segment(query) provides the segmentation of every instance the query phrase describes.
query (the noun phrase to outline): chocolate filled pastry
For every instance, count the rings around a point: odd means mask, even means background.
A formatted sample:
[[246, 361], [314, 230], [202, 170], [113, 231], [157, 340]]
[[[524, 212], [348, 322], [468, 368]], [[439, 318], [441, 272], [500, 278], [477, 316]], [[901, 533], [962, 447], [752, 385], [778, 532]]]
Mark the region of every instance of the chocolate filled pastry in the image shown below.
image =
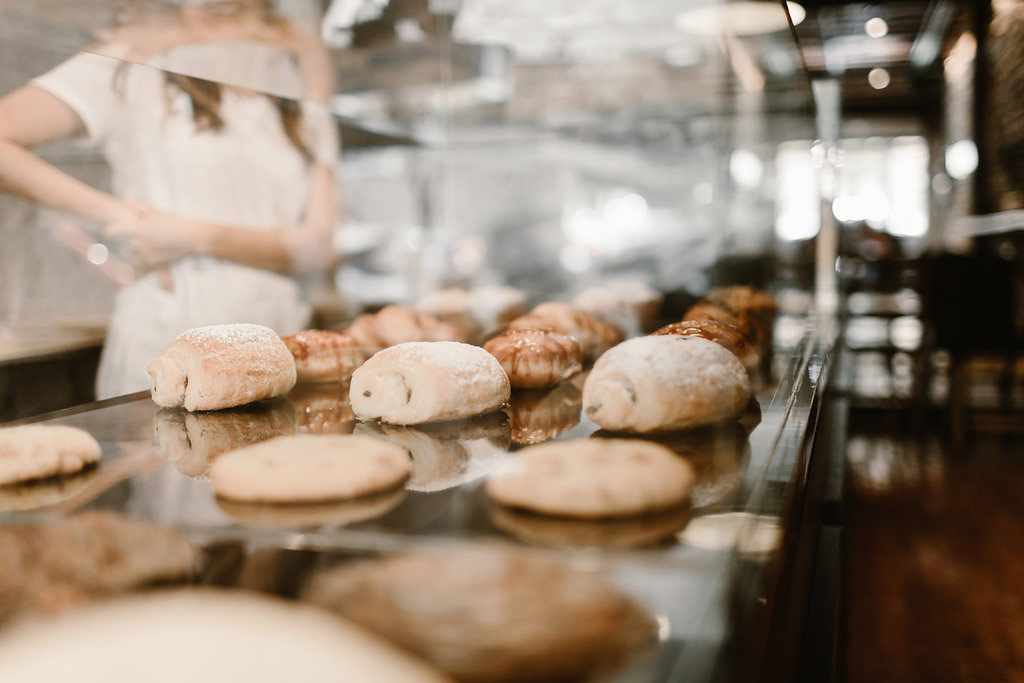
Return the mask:
[[358, 366], [368, 357], [361, 343], [348, 334], [323, 330], [307, 330], [282, 338], [294, 358], [298, 382], [339, 382], [347, 380]]
[[456, 342], [411, 342], [388, 348], [374, 355], [354, 373], [350, 389], [350, 401], [356, 416], [363, 420], [379, 419], [392, 424], [413, 424], [460, 419], [495, 411], [509, 401], [511, 390], [507, 375], [495, 358], [481, 348]]
[[531, 328], [510, 328], [488, 341], [483, 348], [498, 360], [508, 375], [512, 387], [519, 389], [534, 389], [551, 387], [573, 376], [582, 370], [583, 355], [579, 345], [569, 337], [550, 330]]
[[678, 531], [685, 527], [691, 516], [690, 507], [679, 507], [661, 512], [639, 516], [594, 520], [554, 517], [522, 511], [494, 504], [489, 511], [489, 519], [496, 528], [525, 543], [549, 547], [594, 548], [624, 549], [654, 546], [671, 540]]
[[610, 673], [635, 651], [653, 642], [654, 621], [635, 603], [597, 573], [579, 570], [524, 550], [515, 551], [491, 547], [442, 553], [409, 554], [344, 565], [316, 573], [301, 595], [305, 600], [333, 611], [428, 660], [458, 680], [497, 683], [508, 681], [579, 681]]
[[760, 365], [761, 359], [760, 355], [747, 338], [738, 328], [728, 324], [712, 320], [686, 320], [669, 324], [655, 331], [652, 335], [676, 335], [686, 337], [697, 337], [704, 338], [719, 344], [734, 354], [749, 372], [755, 371]]
[[582, 409], [582, 389], [567, 381], [548, 391], [531, 391], [515, 392], [506, 411], [509, 416], [512, 442], [521, 445], [533, 445], [552, 439], [575, 426], [579, 423]]
[[335, 384], [309, 384], [299, 385], [284, 397], [295, 411], [298, 431], [316, 434], [348, 434], [352, 432], [356, 419], [348, 398], [349, 383]]
[[622, 332], [613, 326], [561, 302], [547, 302], [537, 306], [528, 313], [509, 322], [509, 328], [532, 328], [549, 329], [573, 339], [579, 344], [585, 362], [593, 361], [605, 351], [622, 340]]
[[221, 411], [191, 413], [180, 409], [161, 409], [155, 414], [153, 422], [153, 440], [161, 456], [174, 463], [181, 472], [194, 479], [207, 480], [211, 463], [222, 453], [280, 436], [295, 433], [297, 424], [295, 411], [289, 403], [282, 398]]
[[588, 376], [583, 391], [583, 411], [596, 425], [614, 431], [648, 432], [689, 429], [736, 418], [744, 410], [751, 395], [749, 375], [736, 356], [718, 344], [702, 338], [664, 335], [633, 338], [611, 349], [600, 358]]
[[197, 328], [187, 331], [169, 344], [160, 356], [147, 367], [151, 380], [151, 396], [160, 407], [183, 407], [187, 410], [217, 410], [246, 404], [286, 394], [296, 384], [296, 368], [291, 352], [274, 331], [267, 327], [250, 324], [230, 324]]

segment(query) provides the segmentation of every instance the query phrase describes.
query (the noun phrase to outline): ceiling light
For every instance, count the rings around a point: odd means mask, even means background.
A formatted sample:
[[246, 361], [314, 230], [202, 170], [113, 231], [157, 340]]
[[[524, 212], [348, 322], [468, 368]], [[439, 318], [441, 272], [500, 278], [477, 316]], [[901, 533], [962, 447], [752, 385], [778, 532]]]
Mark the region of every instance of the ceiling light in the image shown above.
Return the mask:
[[700, 7], [679, 13], [675, 18], [675, 26], [682, 31], [695, 34], [745, 36], [776, 32], [787, 28], [791, 19], [794, 26], [800, 24], [806, 16], [806, 12], [802, 6], [794, 2], [786, 2], [789, 18], [780, 3], [763, 1], [745, 1]]
[[872, 17], [865, 22], [864, 29], [867, 35], [873, 38], [880, 38], [888, 34], [888, 26], [885, 20], [879, 17]]
[[882, 68], [874, 68], [869, 71], [868, 76], [868, 81], [871, 87], [877, 90], [883, 89], [890, 85], [891, 81], [890, 75], [888, 71]]

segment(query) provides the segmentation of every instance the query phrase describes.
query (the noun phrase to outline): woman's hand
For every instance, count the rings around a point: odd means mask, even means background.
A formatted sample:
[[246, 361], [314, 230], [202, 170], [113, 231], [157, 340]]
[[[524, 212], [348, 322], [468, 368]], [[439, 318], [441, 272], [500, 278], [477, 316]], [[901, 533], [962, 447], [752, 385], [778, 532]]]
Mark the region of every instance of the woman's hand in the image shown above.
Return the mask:
[[131, 211], [131, 216], [108, 223], [104, 232], [106, 238], [116, 245], [125, 258], [139, 271], [148, 271], [192, 254], [200, 253], [203, 227], [199, 222], [160, 212], [138, 201], [126, 200], [126, 204]]

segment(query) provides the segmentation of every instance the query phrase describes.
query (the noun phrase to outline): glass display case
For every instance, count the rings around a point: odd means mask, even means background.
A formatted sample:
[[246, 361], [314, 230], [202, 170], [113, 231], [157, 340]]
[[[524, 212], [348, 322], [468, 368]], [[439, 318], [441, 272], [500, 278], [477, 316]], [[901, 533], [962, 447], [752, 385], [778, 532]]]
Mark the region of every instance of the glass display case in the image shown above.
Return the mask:
[[[489, 500], [482, 483], [520, 448], [542, 439], [590, 438], [600, 430], [581, 411], [582, 375], [543, 394], [516, 394], [504, 411], [460, 423], [403, 428], [355, 420], [345, 385], [301, 385], [282, 398], [248, 407], [194, 414], [158, 408], [145, 393], [135, 393], [25, 420], [83, 427], [102, 444], [101, 464], [78, 476], [34, 484], [0, 500], [7, 524], [56, 519], [87, 509], [107, 510], [180, 529], [216, 559], [268, 548], [301, 554], [313, 565], [392, 553], [440, 553], [493, 544], [539, 554], [609, 579], [655, 619], [657, 639], [607, 680], [728, 680], [762, 657], [764, 605], [774, 606], [805, 490], [808, 461], [821, 396], [829, 376], [835, 329], [813, 306], [816, 245], [822, 217], [810, 86], [789, 26], [801, 15], [795, 3], [658, 0], [635, 2], [466, 0], [275, 2], [275, 19], [298, 28], [268, 47], [236, 22], [247, 3], [118, 3], [102, 0], [55, 5], [4, 0], [0, 4], [5, 93], [71, 58], [89, 54], [113, 74], [157, 84], [147, 105], [163, 113], [184, 105], [201, 135], [218, 136], [195, 119], [204, 90], [183, 105], [181, 82], [219, 85], [220, 106], [268, 107], [284, 124], [299, 111], [299, 157], [271, 158], [253, 128], [238, 141], [201, 150], [183, 146], [169, 115], [153, 115], [156, 140], [129, 167], [160, 184], [144, 199], [169, 213], [175, 204], [173, 173], [194, 173], [202, 188], [237, 193], [241, 204], [304, 220], [284, 166], [305, 161], [329, 167], [337, 203], [331, 240], [342, 261], [328, 275], [296, 275], [302, 305], [312, 304], [314, 325], [342, 329], [357, 315], [392, 303], [414, 306], [439, 289], [513, 286], [529, 304], [573, 298], [594, 286], [651, 288], [661, 297], [656, 325], [674, 322], [715, 285], [753, 285], [771, 292], [780, 306], [763, 362], [752, 378], [754, 397], [740, 420], [697, 431], [652, 437], [694, 464], [699, 479], [688, 508], [634, 520], [568, 522], [504, 509]], [[232, 438], [254, 441], [293, 432], [370, 434], [401, 444], [413, 456], [414, 472], [406, 488], [372, 501], [297, 510], [236, 507], [215, 498], [206, 475], [209, 463]], [[74, 318], [88, 299], [97, 315], [111, 314], [115, 289], [162, 271], [134, 268], [130, 245], [117, 243], [99, 218], [2, 195], [4, 236], [40, 235], [26, 251], [5, 250], [6, 320]], [[57, 140], [39, 149], [40, 157], [95, 189], [123, 194], [134, 185], [122, 158], [139, 148], [112, 149], [83, 114], [85, 139]], [[319, 94], [309, 58], [311, 35], [329, 57], [330, 88]], [[182, 33], [196, 7], [224, 21], [223, 33]], [[261, 167], [260, 186], [233, 174], [246, 165]], [[207, 209], [217, 220], [239, 224], [247, 219]], [[229, 155], [240, 155], [229, 173], [217, 166]], [[156, 170], [179, 155], [172, 174]], [[530, 437], [531, 420], [543, 425], [540, 437]]]

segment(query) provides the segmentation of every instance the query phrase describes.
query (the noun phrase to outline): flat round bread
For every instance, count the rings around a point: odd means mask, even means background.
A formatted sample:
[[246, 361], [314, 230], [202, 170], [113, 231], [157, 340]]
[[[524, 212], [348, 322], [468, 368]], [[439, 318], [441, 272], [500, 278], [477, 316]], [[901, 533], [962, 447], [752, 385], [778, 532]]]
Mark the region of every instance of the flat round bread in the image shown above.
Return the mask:
[[338, 618], [310, 607], [240, 591], [196, 589], [170, 591], [116, 600], [72, 612], [52, 620], [28, 622], [9, 629], [0, 638], [0, 681], [74, 681], [78, 683], [103, 683], [137, 681], [159, 683], [244, 681], [248, 683], [372, 681], [376, 683], [406, 683], [446, 681], [450, 679], [405, 653]]
[[30, 424], [0, 429], [0, 486], [9, 484], [76, 472], [98, 461], [101, 455], [99, 443], [87, 432], [78, 428], [64, 425], [42, 424]]
[[652, 637], [652, 620], [627, 597], [596, 573], [576, 570], [526, 551], [513, 552], [507, 549], [481, 548], [437, 554], [416, 554], [392, 557], [326, 570], [315, 576], [303, 597], [326, 607], [429, 660], [461, 681], [552, 681], [583, 680], [613, 668]]
[[409, 458], [404, 449], [373, 437], [348, 435], [299, 435], [276, 438], [224, 454], [212, 464], [210, 474], [215, 494], [236, 501], [290, 503], [349, 499], [393, 488], [404, 482], [411, 472]]
[[508, 470], [488, 478], [486, 489], [492, 499], [504, 505], [556, 516], [596, 518], [636, 515], [680, 506], [685, 503], [695, 479], [693, 467], [663, 446], [640, 440], [614, 439], [578, 439], [530, 446], [519, 451]]
[[735, 355], [718, 344], [703, 338], [665, 335], [633, 338], [611, 349], [600, 358], [587, 378], [583, 390], [584, 413], [599, 426], [613, 431], [650, 432], [694, 428], [736, 418], [743, 412], [752, 393], [748, 373]]

